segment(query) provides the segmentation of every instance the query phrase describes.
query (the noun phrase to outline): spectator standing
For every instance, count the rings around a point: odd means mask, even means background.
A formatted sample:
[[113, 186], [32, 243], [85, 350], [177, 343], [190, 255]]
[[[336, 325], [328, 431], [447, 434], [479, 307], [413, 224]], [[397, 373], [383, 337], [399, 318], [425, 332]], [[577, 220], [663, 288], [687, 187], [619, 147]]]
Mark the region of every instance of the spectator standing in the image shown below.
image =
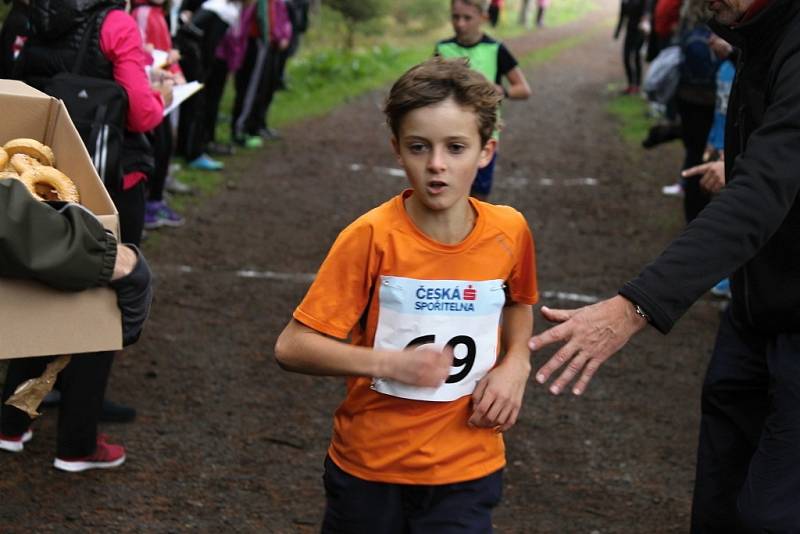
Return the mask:
[[536, 24], [538, 28], [542, 28], [544, 25], [544, 21], [545, 13], [550, 4], [550, 0], [537, 0]]
[[642, 64], [641, 51], [646, 35], [643, 29], [643, 23], [646, 19], [650, 9], [649, 4], [650, 0], [621, 0], [619, 20], [613, 38], [618, 38], [624, 26], [625, 36], [623, 46], [623, 61], [627, 82], [627, 86], [623, 93], [628, 95], [639, 94], [642, 78]]
[[502, 10], [504, 4], [504, 0], [491, 0], [489, 7], [488, 14], [490, 23], [493, 28], [497, 26], [499, 22]]
[[[666, 334], [683, 313], [716, 282], [733, 272], [731, 305], [724, 313], [703, 385], [700, 429], [692, 513], [692, 533], [800, 532], [800, 471], [797, 460], [800, 447], [800, 291], [800, 181], [797, 177], [800, 160], [800, 4], [795, 0], [712, 1], [713, 31], [742, 52], [728, 106], [725, 141], [724, 188], [666, 250], [621, 289], [619, 296], [576, 310], [541, 309], [546, 318], [560, 324], [531, 339], [531, 348], [537, 351], [553, 343], [564, 343], [537, 373], [536, 380], [544, 384], [561, 366], [565, 367], [549, 389], [554, 394], [562, 393], [575, 378], [572, 393], [582, 394], [598, 368], [649, 323]], [[708, 163], [705, 170], [713, 173], [714, 163]]]
[[[123, 323], [123, 342], [128, 345], [137, 339], [148, 313], [151, 297], [150, 272], [146, 262], [136, 248], [120, 245], [93, 215], [79, 206], [68, 204], [57, 209], [35, 200], [17, 179], [0, 180], [0, 276], [34, 279], [58, 289], [73, 291], [109, 285], [117, 292]], [[118, 467], [126, 460], [125, 451], [122, 446], [109, 443], [97, 430], [105, 386], [114, 353], [74, 355], [59, 377], [62, 393], [54, 467], [72, 472], [89, 469]], [[15, 408], [4, 404], [22, 382], [41, 375], [50, 358], [37, 357], [10, 360], [3, 391], [0, 412], [0, 450], [19, 453], [33, 436], [30, 416]]]
[[[170, 208], [164, 196], [164, 192], [173, 150], [173, 139], [172, 124], [168, 119], [164, 121], [147, 135], [154, 150], [154, 169], [148, 181], [144, 220], [144, 228], [150, 230], [165, 226], [176, 227], [184, 224], [184, 218]], [[178, 62], [180, 54], [173, 46], [164, 8], [165, 0], [133, 0], [131, 14], [140, 30], [146, 51], [158, 50], [168, 53], [166, 66], [159, 66], [151, 72], [160, 73], [163, 67], [176, 85], [186, 83]], [[155, 74], [160, 77], [165, 74]]]

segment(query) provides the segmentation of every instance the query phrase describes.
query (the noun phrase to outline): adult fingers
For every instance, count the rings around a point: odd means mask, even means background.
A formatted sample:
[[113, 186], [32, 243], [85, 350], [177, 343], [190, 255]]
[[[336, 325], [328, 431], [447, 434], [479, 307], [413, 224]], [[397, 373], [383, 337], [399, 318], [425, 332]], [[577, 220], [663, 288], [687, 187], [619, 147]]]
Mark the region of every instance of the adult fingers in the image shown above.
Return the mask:
[[531, 350], [535, 351], [553, 343], [568, 340], [572, 334], [572, 326], [569, 321], [548, 329], [530, 339], [528, 345]]
[[686, 169], [682, 171], [681, 176], [686, 177], [690, 177], [700, 175], [704, 175], [708, 169], [713, 163], [705, 163], [700, 165], [699, 165]]
[[566, 321], [573, 316], [576, 310], [552, 309], [546, 306], [543, 306], [540, 311], [543, 317], [550, 322], [561, 323]]
[[537, 372], [535, 377], [538, 382], [544, 384], [550, 377], [550, 376], [565, 364], [571, 360], [574, 355], [578, 352], [577, 346], [571, 343], [567, 343], [558, 350]]
[[560, 375], [550, 387], [550, 392], [555, 395], [557, 395], [564, 391], [567, 386], [583, 369], [588, 359], [580, 350], [573, 352], [566, 366], [563, 370]]
[[576, 395], [581, 395], [587, 388], [590, 381], [601, 365], [601, 362], [596, 359], [589, 359], [585, 366], [581, 376], [574, 386], [572, 392]]

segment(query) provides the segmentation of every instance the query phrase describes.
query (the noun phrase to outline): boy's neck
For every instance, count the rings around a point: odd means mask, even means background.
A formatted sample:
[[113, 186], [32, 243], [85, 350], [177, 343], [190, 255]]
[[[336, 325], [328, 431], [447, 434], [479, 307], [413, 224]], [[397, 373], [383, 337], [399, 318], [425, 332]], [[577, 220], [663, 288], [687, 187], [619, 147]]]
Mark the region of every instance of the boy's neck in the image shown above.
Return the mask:
[[441, 211], [430, 210], [421, 204], [412, 194], [404, 200], [404, 207], [409, 217], [418, 229], [435, 241], [448, 245], [454, 245], [463, 241], [472, 232], [478, 215], [467, 198], [463, 204], [459, 203], [447, 210]]
[[472, 46], [478, 43], [482, 40], [484, 36], [484, 32], [480, 32], [476, 37], [469, 38], [463, 40], [456, 36], [456, 41], [459, 45], [466, 46]]

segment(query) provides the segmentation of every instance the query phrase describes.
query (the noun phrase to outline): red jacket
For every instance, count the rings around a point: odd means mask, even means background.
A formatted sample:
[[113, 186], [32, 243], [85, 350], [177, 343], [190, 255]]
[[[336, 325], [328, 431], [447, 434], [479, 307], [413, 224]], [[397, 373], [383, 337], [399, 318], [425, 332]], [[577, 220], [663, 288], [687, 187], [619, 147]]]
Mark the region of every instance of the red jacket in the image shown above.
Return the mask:
[[656, 8], [654, 13], [653, 30], [660, 38], [669, 38], [673, 33], [679, 22], [680, 18], [681, 0], [657, 0]]

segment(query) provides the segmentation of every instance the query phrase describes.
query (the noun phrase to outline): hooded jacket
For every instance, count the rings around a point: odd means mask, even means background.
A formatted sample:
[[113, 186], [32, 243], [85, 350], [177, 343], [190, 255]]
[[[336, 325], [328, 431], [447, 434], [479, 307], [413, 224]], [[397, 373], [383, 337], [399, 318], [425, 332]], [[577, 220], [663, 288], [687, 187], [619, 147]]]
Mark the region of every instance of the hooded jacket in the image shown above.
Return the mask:
[[666, 333], [693, 302], [718, 281], [732, 273], [732, 309], [735, 319], [765, 334], [800, 333], [800, 3], [795, 0], [774, 0], [752, 18], [732, 29], [711, 23], [713, 30], [741, 50], [728, 107], [725, 150], [726, 186], [676, 240], [634, 279], [621, 288], [620, 294], [641, 306], [657, 329]]

